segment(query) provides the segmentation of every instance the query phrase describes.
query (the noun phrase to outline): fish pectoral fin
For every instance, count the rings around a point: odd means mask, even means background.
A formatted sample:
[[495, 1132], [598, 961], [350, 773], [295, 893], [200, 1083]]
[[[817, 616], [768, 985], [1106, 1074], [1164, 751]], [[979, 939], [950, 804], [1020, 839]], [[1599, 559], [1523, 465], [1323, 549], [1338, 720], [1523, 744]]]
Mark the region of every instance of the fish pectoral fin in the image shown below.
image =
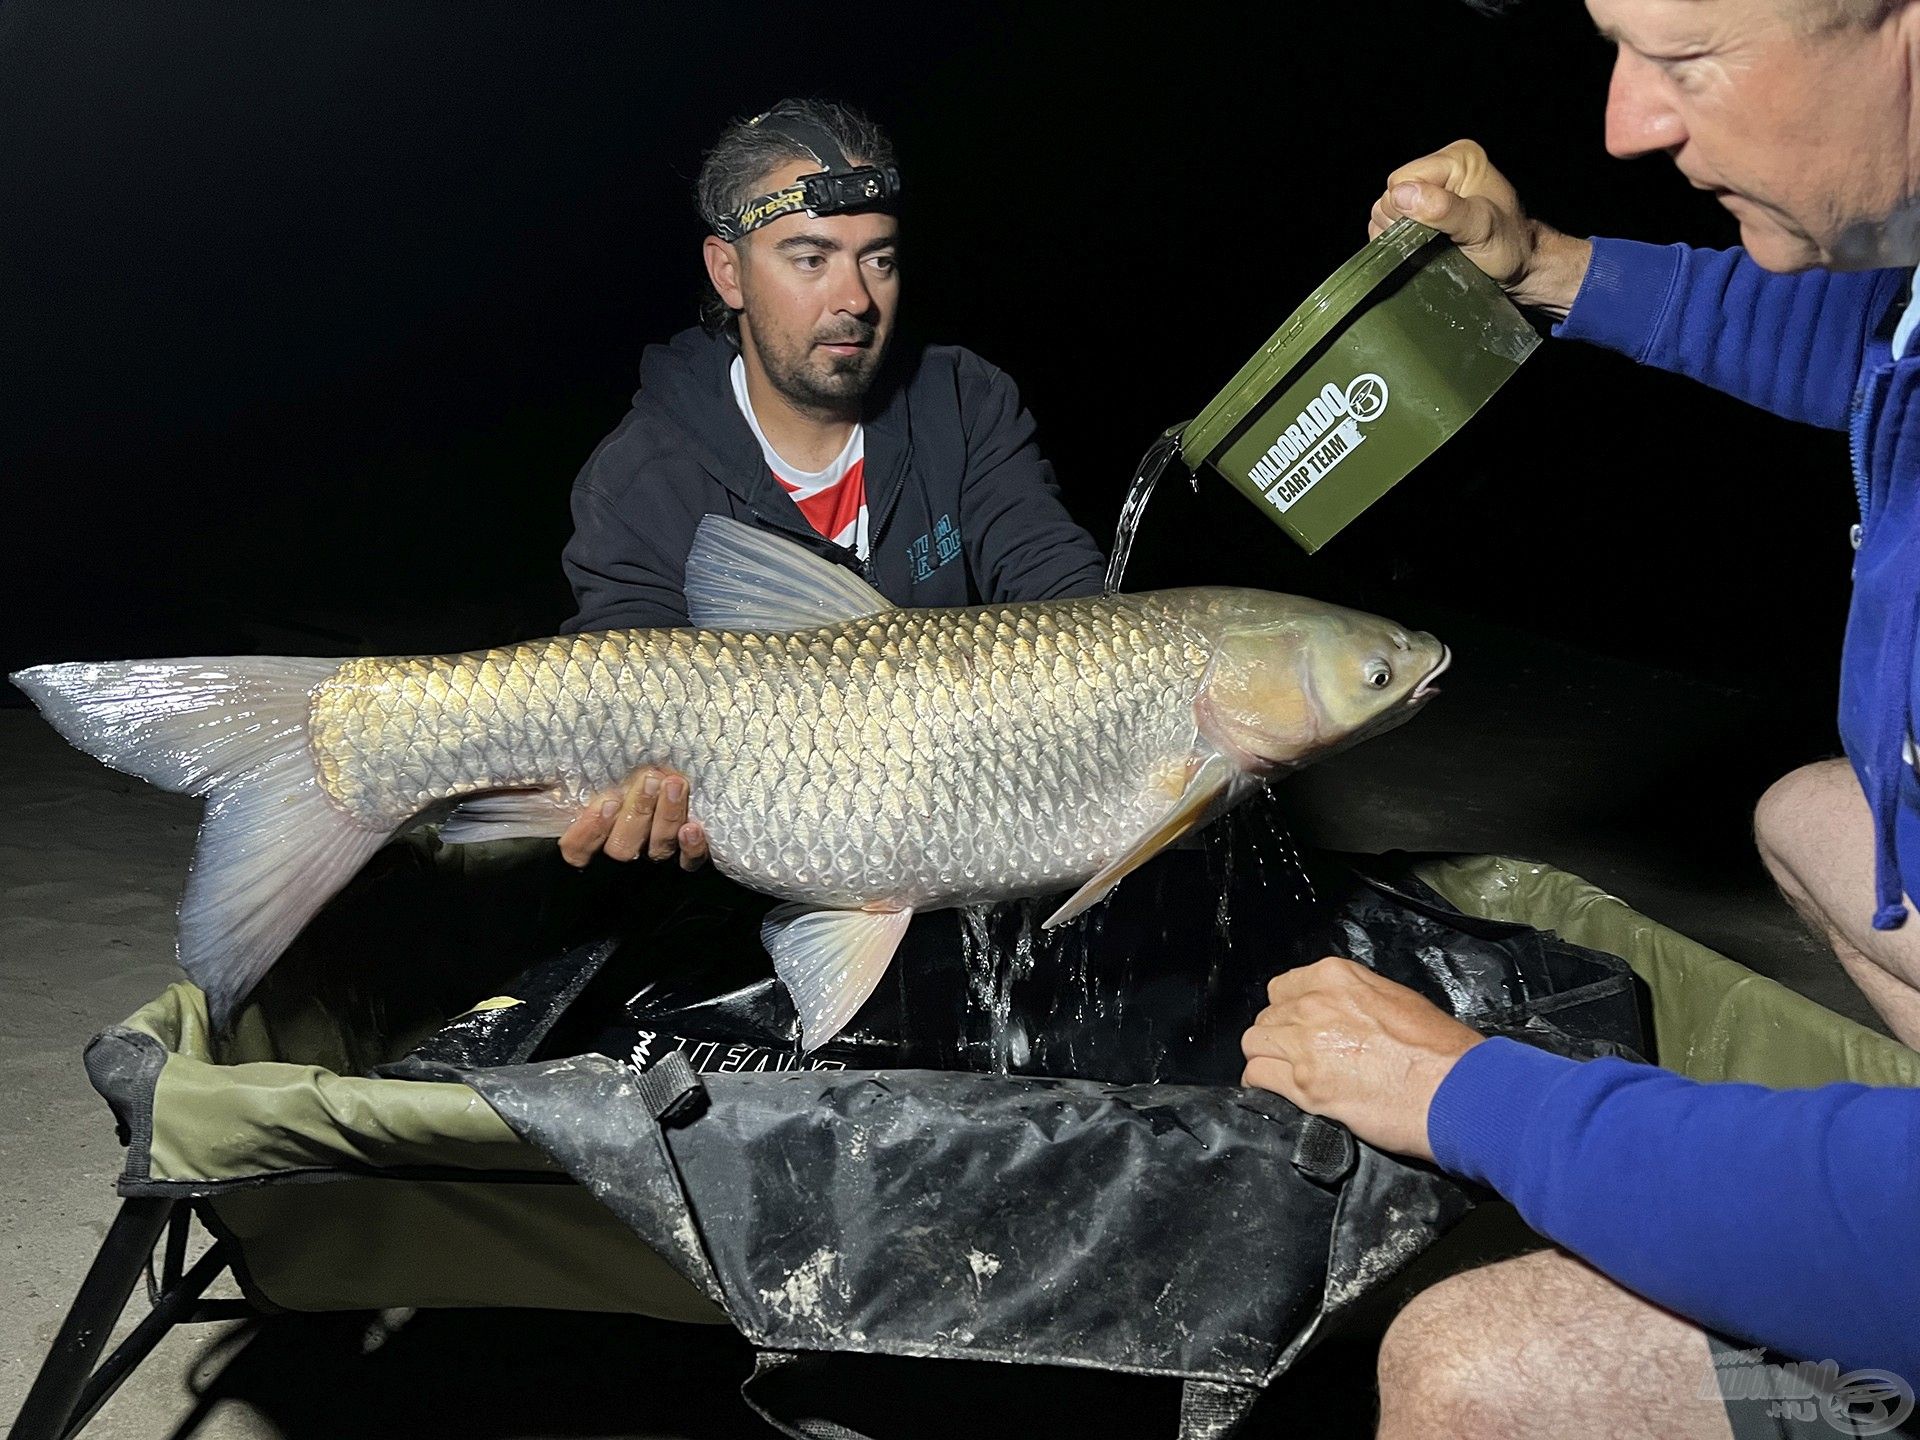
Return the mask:
[[440, 841], [451, 846], [517, 838], [562, 836], [581, 812], [580, 804], [557, 789], [532, 791], [500, 791], [476, 795], [462, 801], [446, 818], [440, 830]]
[[1208, 818], [1213, 806], [1222, 799], [1242, 772], [1225, 756], [1214, 754], [1195, 770], [1171, 810], [1100, 870], [1043, 923], [1043, 928], [1054, 928], [1080, 915], [1108, 894], [1122, 879]]
[[777, 907], [764, 919], [760, 933], [779, 977], [789, 992], [801, 1021], [803, 1050], [812, 1052], [842, 1030], [873, 991], [889, 965], [913, 914], [911, 909], [887, 911], [821, 909], [791, 904]]
[[701, 519], [688, 557], [683, 590], [692, 624], [701, 629], [744, 632], [784, 632], [809, 629], [863, 618], [897, 607], [850, 570], [819, 557], [794, 542], [711, 513]]

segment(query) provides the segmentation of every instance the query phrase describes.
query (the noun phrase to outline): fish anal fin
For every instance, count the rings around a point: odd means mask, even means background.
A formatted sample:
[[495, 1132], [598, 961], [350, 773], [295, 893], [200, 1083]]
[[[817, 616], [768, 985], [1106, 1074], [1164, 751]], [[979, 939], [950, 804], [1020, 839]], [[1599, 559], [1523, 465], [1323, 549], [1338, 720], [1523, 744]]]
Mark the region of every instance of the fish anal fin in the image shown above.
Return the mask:
[[1044, 922], [1043, 928], [1054, 928], [1080, 915], [1107, 895], [1120, 881], [1167, 847], [1211, 817], [1242, 771], [1223, 755], [1214, 754], [1194, 769], [1174, 806], [1101, 869]]
[[464, 800], [447, 816], [439, 833], [444, 844], [461, 845], [516, 838], [562, 836], [581, 812], [580, 803], [558, 789], [487, 792]]
[[761, 925], [762, 940], [773, 959], [776, 972], [789, 991], [802, 1025], [802, 1049], [811, 1053], [848, 1024], [883, 976], [911, 920], [913, 910], [836, 910], [784, 904], [771, 911]]

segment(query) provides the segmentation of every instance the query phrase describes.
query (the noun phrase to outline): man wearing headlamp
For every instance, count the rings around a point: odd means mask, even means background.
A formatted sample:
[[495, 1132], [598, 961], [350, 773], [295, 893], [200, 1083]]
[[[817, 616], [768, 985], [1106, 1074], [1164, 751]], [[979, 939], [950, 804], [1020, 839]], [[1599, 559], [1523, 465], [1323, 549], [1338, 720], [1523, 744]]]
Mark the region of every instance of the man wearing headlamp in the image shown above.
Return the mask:
[[[1068, 515], [1012, 381], [977, 355], [951, 346], [890, 355], [900, 294], [898, 247], [900, 182], [886, 134], [855, 111], [828, 102], [787, 100], [755, 119], [730, 125], [706, 157], [697, 183], [708, 281], [702, 324], [644, 352], [634, 408], [589, 459], [573, 486], [574, 533], [563, 559], [579, 608], [568, 631], [685, 625], [684, 565], [699, 519], [711, 512], [770, 530], [858, 571], [889, 599], [911, 608], [1036, 600], [1098, 593], [1105, 563], [1098, 544]], [[579, 866], [601, 850], [616, 859], [679, 854], [683, 867], [698, 865], [706, 850], [683, 777], [648, 766], [591, 805], [561, 840], [562, 854]]]

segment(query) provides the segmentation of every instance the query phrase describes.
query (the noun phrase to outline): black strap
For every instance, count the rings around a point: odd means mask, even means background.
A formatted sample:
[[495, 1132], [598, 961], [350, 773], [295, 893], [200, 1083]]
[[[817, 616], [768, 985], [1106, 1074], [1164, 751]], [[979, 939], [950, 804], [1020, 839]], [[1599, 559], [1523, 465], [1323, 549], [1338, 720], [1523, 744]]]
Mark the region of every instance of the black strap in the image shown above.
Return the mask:
[[718, 218], [715, 223], [715, 233], [725, 240], [732, 241], [772, 221], [806, 209], [806, 191], [803, 185], [796, 184], [749, 201], [736, 216]]
[[1296, 1140], [1291, 1164], [1309, 1179], [1325, 1187], [1338, 1186], [1352, 1170], [1357, 1160], [1356, 1142], [1345, 1127], [1322, 1116], [1307, 1115]]
[[[809, 195], [805, 176], [798, 182], [747, 201], [736, 214], [712, 217], [715, 233], [729, 243], [777, 219], [808, 209]], [[854, 169], [834, 137], [824, 128], [798, 117], [781, 117], [772, 121], [764, 114], [749, 121], [748, 125], [782, 137], [809, 154], [825, 175], [846, 173]]]
[[832, 134], [824, 128], [802, 118], [785, 116], [770, 120], [764, 114], [749, 122], [750, 126], [784, 137], [807, 152], [827, 172], [846, 171], [854, 168]]
[[663, 1126], [681, 1123], [694, 1117], [703, 1109], [708, 1098], [703, 1082], [682, 1053], [676, 1050], [668, 1053], [638, 1077], [635, 1083], [640, 1099], [650, 1116]]
[[785, 139], [812, 158], [821, 169], [798, 178], [793, 184], [748, 200], [733, 214], [707, 217], [717, 236], [730, 243], [761, 227], [787, 215], [802, 212], [823, 215], [892, 207], [900, 190], [900, 178], [896, 167], [854, 166], [834, 136], [824, 127], [794, 115], [770, 118], [764, 114], [747, 123]]
[[764, 1392], [768, 1387], [762, 1383], [767, 1377], [786, 1369], [803, 1358], [795, 1353], [757, 1350], [754, 1372], [741, 1384], [742, 1399], [758, 1415], [791, 1440], [871, 1440], [867, 1435], [818, 1416], [777, 1414], [763, 1402], [770, 1399]]
[[1183, 1383], [1178, 1434], [1179, 1440], [1222, 1440], [1236, 1431], [1248, 1416], [1262, 1393], [1256, 1388], [1209, 1381], [1189, 1380]]

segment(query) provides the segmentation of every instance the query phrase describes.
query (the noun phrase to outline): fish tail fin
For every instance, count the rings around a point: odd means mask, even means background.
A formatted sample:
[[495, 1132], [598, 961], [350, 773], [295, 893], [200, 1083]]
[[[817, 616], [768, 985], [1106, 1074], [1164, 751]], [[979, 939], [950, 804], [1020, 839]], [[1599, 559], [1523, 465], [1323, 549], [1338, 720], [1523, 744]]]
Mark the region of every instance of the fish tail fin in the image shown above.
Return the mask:
[[69, 743], [111, 767], [177, 793], [206, 796], [222, 781], [251, 769], [281, 751], [287, 742], [305, 743], [312, 688], [339, 669], [337, 660], [263, 656], [38, 665], [9, 677]]
[[66, 740], [114, 769], [208, 801], [180, 910], [179, 962], [207, 996], [214, 1024], [221, 1026], [304, 925], [391, 836], [392, 827], [372, 827], [339, 809], [322, 789], [307, 735], [311, 690], [336, 670], [340, 662], [285, 656], [45, 665], [10, 676]]

